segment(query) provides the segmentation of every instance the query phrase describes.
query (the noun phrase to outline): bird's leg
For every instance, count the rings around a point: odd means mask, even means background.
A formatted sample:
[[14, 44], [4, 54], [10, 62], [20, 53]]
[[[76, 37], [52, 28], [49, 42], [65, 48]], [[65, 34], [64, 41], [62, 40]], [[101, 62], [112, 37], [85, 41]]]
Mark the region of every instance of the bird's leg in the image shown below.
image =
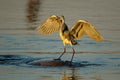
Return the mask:
[[72, 47], [73, 52], [72, 57], [70, 63], [71, 66], [72, 64], [72, 63], [75, 52], [74, 48]]
[[64, 46], [64, 52], [56, 59], [53, 60], [61, 60], [61, 56], [62, 57], [65, 52], [66, 54], [66, 46]]

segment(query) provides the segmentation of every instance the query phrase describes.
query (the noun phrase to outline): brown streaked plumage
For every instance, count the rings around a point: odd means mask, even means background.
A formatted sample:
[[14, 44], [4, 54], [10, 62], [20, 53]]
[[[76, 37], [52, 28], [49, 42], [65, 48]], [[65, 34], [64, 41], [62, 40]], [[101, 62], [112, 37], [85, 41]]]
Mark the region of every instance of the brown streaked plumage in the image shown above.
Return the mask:
[[60, 59], [62, 56], [66, 51], [66, 44], [68, 44], [72, 47], [73, 53], [71, 60], [71, 64], [72, 62], [75, 51], [72, 45], [74, 45], [79, 44], [74, 40], [79, 39], [85, 34], [86, 34], [91, 38], [99, 42], [103, 41], [103, 37], [101, 35], [97, 30], [90, 22], [83, 20], [78, 20], [69, 30], [65, 22], [64, 16], [59, 16], [53, 15], [49, 17], [42, 25], [37, 28], [37, 29], [40, 33], [41, 34], [48, 35], [46, 34], [51, 34], [57, 31], [60, 31], [60, 36], [63, 41], [64, 47], [64, 52], [55, 60], [60, 60]]

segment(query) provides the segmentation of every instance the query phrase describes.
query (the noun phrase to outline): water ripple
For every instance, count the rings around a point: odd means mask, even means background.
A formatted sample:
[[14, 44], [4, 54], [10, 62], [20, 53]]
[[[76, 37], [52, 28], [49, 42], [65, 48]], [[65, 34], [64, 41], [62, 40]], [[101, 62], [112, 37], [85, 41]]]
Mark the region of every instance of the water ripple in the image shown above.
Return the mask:
[[[49, 60], [45, 60], [41, 58], [35, 58], [30, 56], [20, 55], [0, 55], [0, 65], [9, 65], [22, 66], [26, 67], [30, 66], [28, 67], [33, 66], [31, 67], [40, 66], [44, 66], [42, 65], [35, 65], [36, 63], [47, 62], [48, 61], [49, 62], [53, 62]], [[79, 62], [73, 62], [73, 67], [78, 67], [93, 66], [99, 66], [103, 64], [93, 63], [92, 63], [88, 61], [81, 61]], [[59, 61], [64, 63], [66, 64], [62, 66], [69, 66], [68, 62], [69, 64], [69, 61]]]

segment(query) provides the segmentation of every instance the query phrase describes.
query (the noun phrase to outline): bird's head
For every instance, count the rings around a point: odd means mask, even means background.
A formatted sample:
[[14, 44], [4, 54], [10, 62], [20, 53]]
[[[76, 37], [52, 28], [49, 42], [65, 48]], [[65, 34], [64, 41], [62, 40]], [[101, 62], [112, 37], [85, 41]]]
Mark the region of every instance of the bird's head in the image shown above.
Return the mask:
[[64, 16], [63, 15], [59, 17], [59, 21], [63, 24], [64, 24], [65, 20]]

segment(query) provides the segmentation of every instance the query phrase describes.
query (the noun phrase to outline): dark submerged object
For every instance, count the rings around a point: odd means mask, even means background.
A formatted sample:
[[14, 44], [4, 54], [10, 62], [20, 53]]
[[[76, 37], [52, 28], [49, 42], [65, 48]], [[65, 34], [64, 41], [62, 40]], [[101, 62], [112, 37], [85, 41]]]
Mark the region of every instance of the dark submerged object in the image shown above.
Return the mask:
[[88, 61], [72, 62], [71, 64], [71, 61], [56, 60], [41, 60], [41, 58], [33, 58], [28, 56], [22, 55], [0, 55], [0, 65], [12, 65], [19, 66], [30, 67], [39, 66], [37, 67], [42, 66], [46, 66], [51, 67], [49, 66], [58, 67], [64, 67], [62, 66], [71, 67], [78, 67], [93, 66], [100, 66], [104, 64], [94, 63], [92, 63]]
[[34, 62], [33, 65], [42, 66], [72, 66], [71, 62], [69, 61], [56, 60], [52, 60], [50, 61], [44, 61]]

